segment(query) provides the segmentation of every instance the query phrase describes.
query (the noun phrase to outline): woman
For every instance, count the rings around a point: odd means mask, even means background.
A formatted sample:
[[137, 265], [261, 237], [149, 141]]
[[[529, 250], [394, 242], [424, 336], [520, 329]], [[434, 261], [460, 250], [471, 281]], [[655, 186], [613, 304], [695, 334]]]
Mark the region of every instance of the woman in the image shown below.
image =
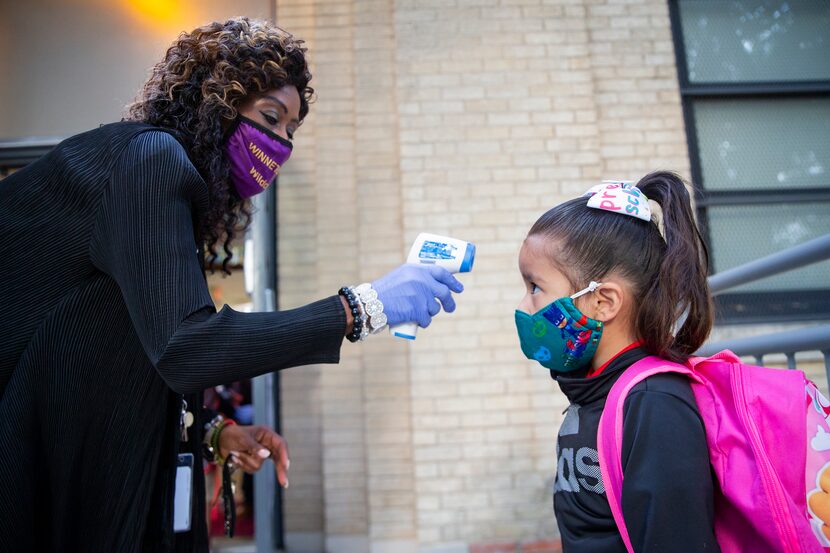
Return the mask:
[[0, 182], [0, 259], [22, 261], [16, 269], [4, 271], [5, 315], [0, 321], [0, 438], [0, 551], [207, 551], [202, 477], [193, 479], [192, 530], [173, 533], [177, 453], [192, 453], [195, 474], [201, 474], [203, 433], [209, 431], [214, 452], [254, 471], [269, 452], [279, 465], [288, 465], [278, 437], [267, 429], [211, 426], [198, 409], [203, 388], [293, 366], [337, 362], [344, 335], [355, 342], [388, 325], [414, 320], [424, 327], [440, 309], [455, 310], [451, 293], [463, 287], [443, 269], [403, 266], [375, 282], [287, 312], [242, 314], [226, 307], [215, 313], [203, 274], [205, 256], [211, 264], [248, 221], [248, 197], [266, 188], [291, 153], [291, 140], [308, 111], [312, 90], [302, 42], [272, 25], [240, 18], [205, 26], [180, 36], [157, 66], [126, 121], [108, 125], [67, 139], [46, 156]]

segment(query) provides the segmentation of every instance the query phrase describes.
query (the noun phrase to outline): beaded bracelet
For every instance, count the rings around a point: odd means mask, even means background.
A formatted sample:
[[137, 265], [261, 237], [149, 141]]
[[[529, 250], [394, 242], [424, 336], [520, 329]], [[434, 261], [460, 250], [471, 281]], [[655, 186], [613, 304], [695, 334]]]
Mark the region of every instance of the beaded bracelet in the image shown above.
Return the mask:
[[361, 314], [361, 308], [359, 300], [357, 296], [351, 288], [343, 287], [338, 292], [338, 294], [344, 297], [347, 301], [354, 319], [352, 332], [345, 337], [352, 343], [360, 341], [363, 331], [364, 320]]

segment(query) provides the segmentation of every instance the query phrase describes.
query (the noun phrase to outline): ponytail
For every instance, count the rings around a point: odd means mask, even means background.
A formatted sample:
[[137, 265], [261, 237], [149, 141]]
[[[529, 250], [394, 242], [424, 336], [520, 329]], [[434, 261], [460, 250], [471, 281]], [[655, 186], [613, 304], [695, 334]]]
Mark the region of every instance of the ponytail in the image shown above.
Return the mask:
[[[689, 192], [684, 182], [678, 175], [668, 172], [656, 172], [645, 176], [637, 185], [646, 197], [660, 205], [662, 212], [663, 235], [665, 242], [665, 249], [657, 271], [641, 295], [642, 301], [635, 320], [636, 332], [643, 338], [647, 349], [664, 358], [681, 361], [694, 353], [705, 342], [712, 328], [714, 310], [708, 283], [709, 254], [704, 241], [694, 219]], [[682, 323], [672, 338], [675, 325], [680, 319]]]
[[[664, 232], [662, 236], [656, 223], [588, 207], [586, 197], [573, 199], [557, 206], [545, 213], [532, 227], [528, 235], [543, 235], [557, 248], [549, 257], [568, 278], [573, 289], [581, 289], [591, 280], [599, 280], [613, 273], [625, 279], [631, 286], [632, 295], [638, 302], [632, 312], [632, 321], [637, 335], [649, 353], [676, 362], [683, 362], [704, 343], [711, 329], [713, 320], [713, 306], [708, 286], [708, 251], [694, 220], [689, 193], [683, 180], [672, 172], [654, 172], [642, 178], [637, 185], [642, 192], [661, 207]], [[682, 323], [675, 333], [675, 326], [682, 318]]]

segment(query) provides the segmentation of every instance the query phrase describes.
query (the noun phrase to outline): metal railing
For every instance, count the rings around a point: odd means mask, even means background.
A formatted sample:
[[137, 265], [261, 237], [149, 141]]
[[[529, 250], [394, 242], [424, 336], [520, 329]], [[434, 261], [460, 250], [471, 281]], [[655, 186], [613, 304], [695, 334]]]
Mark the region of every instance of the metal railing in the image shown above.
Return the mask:
[[[788, 368], [796, 369], [796, 353], [810, 351], [819, 351], [823, 355], [826, 375], [830, 386], [830, 324], [814, 326], [762, 335], [731, 339], [705, 344], [697, 354], [708, 356], [726, 348], [741, 356], [753, 356], [759, 365], [763, 365], [764, 356], [772, 354], [782, 354], [786, 356]], [[788, 249], [711, 276], [709, 280], [711, 292], [715, 295], [744, 284], [801, 267], [830, 259], [830, 234], [829, 234]]]

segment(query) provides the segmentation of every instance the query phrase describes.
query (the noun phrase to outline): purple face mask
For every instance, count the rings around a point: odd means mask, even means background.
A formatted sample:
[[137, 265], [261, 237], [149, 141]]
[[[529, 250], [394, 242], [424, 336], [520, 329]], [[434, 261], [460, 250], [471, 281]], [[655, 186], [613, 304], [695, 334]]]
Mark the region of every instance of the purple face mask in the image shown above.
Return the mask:
[[264, 191], [273, 181], [283, 164], [288, 160], [293, 147], [291, 143], [255, 122], [240, 115], [231, 130], [225, 145], [225, 152], [230, 164], [230, 178], [240, 196], [245, 199]]

